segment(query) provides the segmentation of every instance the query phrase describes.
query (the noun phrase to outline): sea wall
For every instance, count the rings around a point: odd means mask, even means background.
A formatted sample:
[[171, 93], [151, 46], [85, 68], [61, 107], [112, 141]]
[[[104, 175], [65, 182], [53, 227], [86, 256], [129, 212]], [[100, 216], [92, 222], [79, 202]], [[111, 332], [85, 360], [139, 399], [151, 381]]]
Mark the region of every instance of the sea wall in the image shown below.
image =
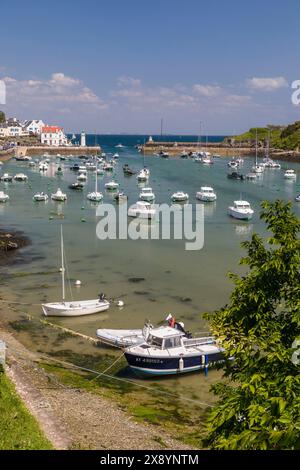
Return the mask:
[[44, 146], [20, 146], [15, 149], [16, 156], [34, 156], [46, 154], [50, 156], [56, 156], [57, 154], [64, 155], [71, 155], [75, 156], [84, 155], [95, 155], [95, 154], [99, 155], [101, 152], [101, 146], [84, 147], [78, 146], [60, 147], [54, 146], [56, 147]]

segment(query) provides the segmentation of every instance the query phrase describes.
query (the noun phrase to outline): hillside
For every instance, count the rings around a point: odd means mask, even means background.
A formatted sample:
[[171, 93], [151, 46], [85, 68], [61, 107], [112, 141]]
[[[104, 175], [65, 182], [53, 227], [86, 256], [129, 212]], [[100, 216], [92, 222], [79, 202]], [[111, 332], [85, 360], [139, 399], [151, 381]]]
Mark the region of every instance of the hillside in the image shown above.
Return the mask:
[[235, 136], [228, 140], [237, 142], [249, 145], [253, 145], [255, 143], [256, 135], [256, 129], [257, 131], [258, 140], [260, 146], [265, 146], [270, 136], [270, 147], [285, 150], [292, 150], [299, 151], [300, 147], [300, 121], [296, 121], [295, 123], [285, 126], [275, 126], [269, 125], [265, 127], [257, 128], [252, 128], [248, 131], [242, 134]]

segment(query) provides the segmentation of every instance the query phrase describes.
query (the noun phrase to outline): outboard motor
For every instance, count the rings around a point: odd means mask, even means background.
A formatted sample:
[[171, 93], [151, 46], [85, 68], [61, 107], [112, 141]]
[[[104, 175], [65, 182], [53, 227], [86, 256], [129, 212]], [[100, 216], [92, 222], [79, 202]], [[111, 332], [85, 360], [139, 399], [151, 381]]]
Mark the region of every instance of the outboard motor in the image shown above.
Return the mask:
[[99, 301], [103, 301], [106, 300], [106, 297], [104, 293], [101, 293], [97, 296], [99, 297]]

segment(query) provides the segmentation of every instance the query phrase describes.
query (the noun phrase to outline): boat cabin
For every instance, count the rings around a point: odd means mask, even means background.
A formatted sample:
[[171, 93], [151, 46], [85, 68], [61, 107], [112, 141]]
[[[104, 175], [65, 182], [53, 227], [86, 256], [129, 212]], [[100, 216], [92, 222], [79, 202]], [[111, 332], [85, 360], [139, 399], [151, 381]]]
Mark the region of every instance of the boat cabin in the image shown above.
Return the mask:
[[183, 347], [183, 342], [182, 338], [186, 335], [184, 333], [174, 328], [168, 327], [164, 327], [162, 328], [152, 329], [150, 333], [147, 338], [147, 344], [143, 347], [148, 347], [155, 348], [163, 350], [167, 349]]
[[234, 201], [234, 208], [239, 209], [249, 209], [251, 208], [249, 202], [245, 201]]

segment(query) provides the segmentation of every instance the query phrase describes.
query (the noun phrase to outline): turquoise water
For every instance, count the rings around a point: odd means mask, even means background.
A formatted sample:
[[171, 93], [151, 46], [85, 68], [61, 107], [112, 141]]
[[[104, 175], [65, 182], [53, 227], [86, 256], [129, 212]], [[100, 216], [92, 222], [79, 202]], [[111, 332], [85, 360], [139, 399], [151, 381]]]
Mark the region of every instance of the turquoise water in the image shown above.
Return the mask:
[[[113, 306], [106, 314], [70, 319], [53, 319], [53, 321], [94, 337], [98, 327], [125, 328], [142, 326], [147, 317], [154, 323], [161, 322], [170, 311], [192, 331], [201, 331], [206, 326], [202, 319], [202, 312], [213, 310], [227, 303], [232, 285], [226, 276], [228, 271], [242, 272], [237, 263], [242, 254], [240, 243], [249, 238], [254, 231], [264, 234], [264, 227], [259, 218], [260, 202], [265, 199], [276, 199], [293, 200], [296, 194], [300, 192], [300, 165], [283, 163], [281, 170], [266, 169], [264, 175], [257, 181], [233, 181], [226, 178], [228, 158], [216, 159], [214, 165], [206, 166], [187, 160], [176, 158], [162, 159], [152, 156], [145, 156], [146, 163], [151, 172], [149, 183], [156, 195], [156, 203], [170, 202], [170, 196], [174, 191], [183, 190], [189, 193], [191, 203], [199, 204], [194, 197], [201, 185], [211, 185], [217, 193], [218, 199], [216, 203], [204, 205], [205, 223], [205, 240], [203, 250], [186, 252], [183, 241], [136, 240], [98, 240], [96, 236], [96, 207], [85, 199], [87, 192], [94, 189], [95, 176], [88, 173], [88, 181], [83, 194], [68, 189], [68, 185], [76, 179], [76, 175], [68, 169], [69, 161], [59, 162], [52, 156], [48, 172], [43, 174], [24, 163], [12, 160], [2, 166], [1, 171], [10, 173], [25, 172], [29, 178], [28, 183], [0, 184], [0, 190], [5, 190], [10, 196], [10, 202], [0, 205], [1, 227], [8, 227], [23, 231], [33, 242], [18, 256], [26, 260], [26, 264], [19, 263], [10, 268], [1, 268], [1, 272], [16, 275], [26, 272], [32, 275], [22, 277], [2, 276], [1, 293], [3, 297], [24, 303], [37, 304], [48, 301], [58, 301], [61, 297], [60, 274], [60, 247], [59, 232], [61, 222], [64, 228], [65, 247], [73, 297], [79, 299], [95, 298], [100, 292], [105, 292], [108, 297], [122, 299], [125, 303], [123, 310]], [[137, 170], [143, 166], [142, 157], [133, 146], [121, 149], [103, 145], [103, 150], [107, 152], [118, 152], [120, 156], [114, 176], [128, 195], [131, 204], [137, 201], [140, 190], [137, 185], [135, 176], [124, 177], [122, 167], [125, 162]], [[250, 202], [255, 211], [252, 222], [239, 222], [227, 216], [227, 206], [241, 196]], [[59, 187], [68, 193], [67, 203], [34, 203], [31, 196], [38, 191], [53, 192]], [[5, 317], [14, 319], [22, 312], [41, 318], [41, 307], [37, 305], [21, 307], [15, 311], [5, 310]], [[99, 188], [105, 195], [104, 202], [112, 201], [112, 195], [106, 192], [103, 185], [113, 177], [108, 174], [98, 179]], [[283, 176], [284, 168], [295, 168], [298, 174], [297, 182], [286, 181]], [[246, 174], [253, 164], [253, 158], [247, 158], [241, 171]], [[64, 168], [63, 177], [54, 176], [58, 163]], [[126, 141], [125, 136], [119, 136], [110, 145]], [[296, 213], [300, 216], [300, 204], [293, 203]], [[73, 345], [77, 351], [86, 350], [86, 345], [79, 346]], [[77, 278], [83, 283], [79, 289], [74, 284]], [[144, 278], [139, 282], [132, 282], [131, 278]], [[183, 384], [197, 379], [185, 378]]]

